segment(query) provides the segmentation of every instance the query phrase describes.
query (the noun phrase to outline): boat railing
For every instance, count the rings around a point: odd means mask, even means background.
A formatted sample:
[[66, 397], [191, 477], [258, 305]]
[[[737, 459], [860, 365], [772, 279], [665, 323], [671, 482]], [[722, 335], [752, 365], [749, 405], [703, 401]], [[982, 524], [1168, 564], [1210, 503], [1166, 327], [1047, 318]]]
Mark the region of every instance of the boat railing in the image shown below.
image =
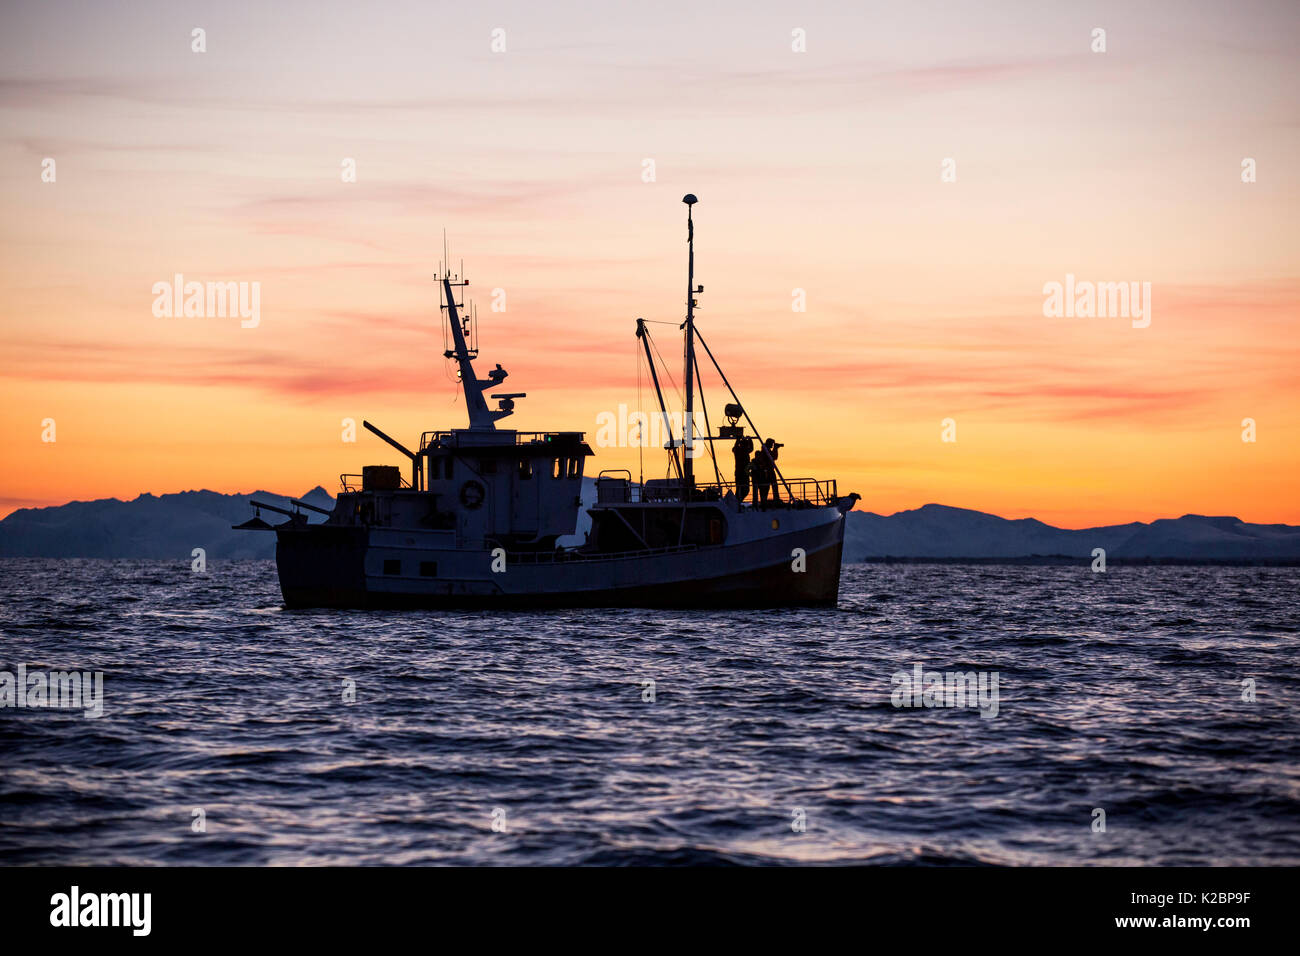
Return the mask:
[[[484, 447], [483, 443], [477, 442], [463, 441], [460, 432], [452, 430], [422, 431], [419, 447], [421, 453], [431, 447], [470, 449]], [[569, 443], [583, 440], [584, 432], [541, 431], [543, 432], [514, 432], [512, 437], [514, 445], [543, 445], [554, 442]], [[505, 431], [492, 433], [493, 437], [507, 439], [501, 443], [507, 443], [511, 433]], [[567, 450], [563, 454], [570, 454]]]
[[511, 564], [546, 564], [576, 562], [597, 560], [602, 561], [663, 555], [698, 550], [697, 544], [683, 544], [683, 545], [615, 552], [584, 551], [576, 549], [546, 551], [508, 552], [506, 560]]
[[[639, 485], [625, 478], [601, 475], [597, 480], [597, 503], [681, 503], [684, 499], [682, 484], [676, 479], [652, 480]], [[809, 478], [779, 480], [774, 486], [775, 497], [769, 495], [767, 507], [809, 507], [834, 505], [838, 497], [836, 479], [822, 480]], [[729, 494], [736, 495], [737, 488], [735, 482], [696, 482], [686, 498], [691, 502], [721, 501]], [[756, 499], [752, 484], [746, 500], [751, 504]]]
[[[343, 493], [356, 493], [366, 490], [364, 486], [364, 476], [359, 474], [340, 474], [340, 488]], [[411, 488], [410, 481], [403, 476], [399, 476], [400, 488], [408, 490]]]

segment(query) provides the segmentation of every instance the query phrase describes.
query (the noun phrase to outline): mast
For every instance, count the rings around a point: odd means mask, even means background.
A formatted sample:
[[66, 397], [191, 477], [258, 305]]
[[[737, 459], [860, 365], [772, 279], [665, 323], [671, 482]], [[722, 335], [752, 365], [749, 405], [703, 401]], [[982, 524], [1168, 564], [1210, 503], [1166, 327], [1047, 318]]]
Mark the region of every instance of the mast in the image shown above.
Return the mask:
[[460, 279], [453, 282], [451, 276], [444, 271], [441, 280], [446, 302], [443, 306], [447, 311], [453, 347], [444, 352], [445, 358], [455, 358], [458, 362], [461, 382], [466, 401], [470, 430], [495, 430], [495, 421], [511, 414], [514, 406], [513, 398], [525, 397], [525, 393], [493, 394], [493, 398], [500, 400], [498, 409], [489, 409], [483, 393], [488, 389], [498, 386], [509, 374], [498, 364], [484, 380], [477, 379], [472, 362], [477, 353], [468, 345], [453, 289], [469, 286], [468, 280]]
[[694, 282], [693, 232], [692, 206], [698, 201], [694, 194], [687, 194], [682, 200], [688, 207], [688, 284], [687, 289], [684, 354], [685, 374], [685, 400], [683, 430], [683, 493], [688, 495], [693, 485], [693, 409], [695, 369], [693, 316], [695, 304], [695, 294], [702, 291], [702, 286], [696, 289]]

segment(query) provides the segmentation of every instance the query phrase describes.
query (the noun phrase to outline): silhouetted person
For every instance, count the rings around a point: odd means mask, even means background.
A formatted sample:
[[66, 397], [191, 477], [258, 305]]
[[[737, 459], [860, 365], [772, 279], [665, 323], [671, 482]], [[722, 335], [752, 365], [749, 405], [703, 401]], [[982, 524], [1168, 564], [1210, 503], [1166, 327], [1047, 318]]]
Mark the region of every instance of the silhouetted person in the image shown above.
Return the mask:
[[781, 446], [769, 438], [754, 454], [752, 470], [754, 476], [756, 505], [761, 508], [766, 507], [769, 492], [773, 493], [774, 503], [780, 503], [779, 490], [776, 483], [777, 479], [775, 463]]
[[775, 503], [780, 503], [779, 483], [775, 465], [779, 455], [779, 448], [784, 446], [780, 443], [776, 443], [774, 439], [770, 438], [764, 442], [764, 451], [766, 455], [769, 478], [772, 484], [771, 489]]
[[757, 508], [765, 508], [771, 486], [770, 461], [765, 454], [764, 450], [761, 446], [754, 454], [751, 464], [751, 470], [754, 488], [754, 503]]
[[733, 447], [735, 466], [736, 497], [742, 502], [748, 497], [750, 484], [750, 456], [754, 447], [753, 439], [746, 437], [742, 437], [737, 439]]

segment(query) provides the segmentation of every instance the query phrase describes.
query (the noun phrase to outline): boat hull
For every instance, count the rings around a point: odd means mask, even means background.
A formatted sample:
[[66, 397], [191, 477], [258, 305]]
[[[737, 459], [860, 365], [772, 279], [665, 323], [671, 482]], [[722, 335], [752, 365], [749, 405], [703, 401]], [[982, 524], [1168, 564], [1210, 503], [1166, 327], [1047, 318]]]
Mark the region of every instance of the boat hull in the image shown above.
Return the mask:
[[277, 530], [277, 564], [285, 605], [291, 608], [328, 607], [365, 608], [526, 608], [547, 607], [750, 608], [837, 603], [844, 527], [843, 517], [836, 509], [816, 509], [784, 519], [792, 528], [760, 538], [715, 546], [612, 555], [517, 555], [438, 547], [399, 533], [318, 525]]

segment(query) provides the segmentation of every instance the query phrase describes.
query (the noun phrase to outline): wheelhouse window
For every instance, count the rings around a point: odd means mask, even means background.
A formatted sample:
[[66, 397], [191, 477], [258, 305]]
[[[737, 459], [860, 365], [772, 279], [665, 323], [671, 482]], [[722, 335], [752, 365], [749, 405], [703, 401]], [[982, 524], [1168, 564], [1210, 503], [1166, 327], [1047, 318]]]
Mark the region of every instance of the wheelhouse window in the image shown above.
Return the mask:
[[524, 480], [531, 479], [533, 475], [532, 460], [525, 458], [521, 458], [518, 463], [518, 472], [519, 478]]
[[572, 479], [578, 478], [580, 473], [580, 463], [579, 459], [575, 457], [568, 458], [568, 477]]
[[563, 463], [563, 459], [552, 459], [552, 477], [557, 479], [563, 477], [564, 464]]

